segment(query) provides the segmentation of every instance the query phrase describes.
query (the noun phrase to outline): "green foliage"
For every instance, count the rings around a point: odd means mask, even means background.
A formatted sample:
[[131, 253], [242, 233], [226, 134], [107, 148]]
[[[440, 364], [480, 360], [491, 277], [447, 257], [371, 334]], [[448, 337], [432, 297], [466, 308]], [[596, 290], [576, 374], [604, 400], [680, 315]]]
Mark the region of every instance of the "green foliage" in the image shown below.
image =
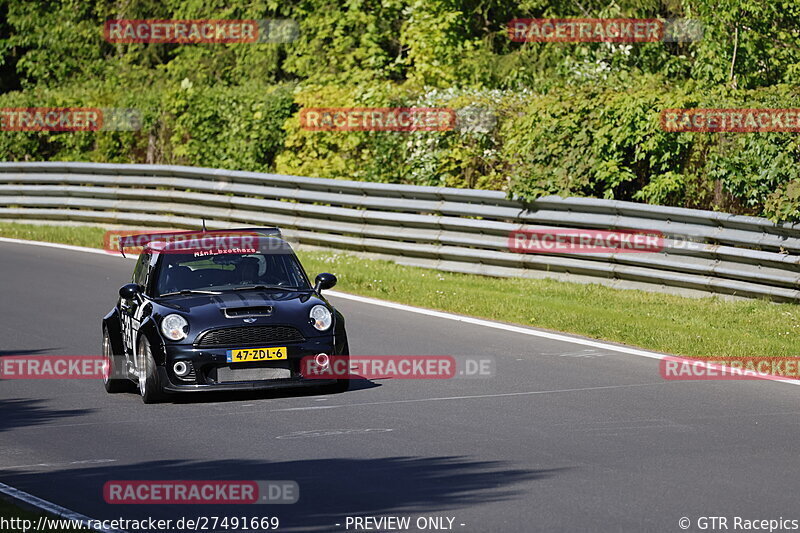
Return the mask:
[[172, 149], [171, 163], [229, 169], [245, 169], [257, 171], [271, 171], [275, 157], [283, 147], [285, 135], [281, 127], [292, 111], [292, 93], [290, 87], [279, 86], [267, 88], [255, 83], [231, 87], [194, 87], [188, 78], [181, 86], [168, 92], [164, 104], [171, 132], [169, 145]]
[[293, 110], [292, 86], [265, 86], [253, 83], [240, 86], [195, 88], [187, 79], [183, 84], [166, 87], [141, 87], [135, 92], [119, 92], [100, 88], [87, 92], [78, 87], [58, 90], [45, 89], [28, 92], [14, 92], [0, 95], [0, 107], [76, 107], [135, 108], [141, 113], [142, 128], [138, 131], [60, 132], [1, 132], [0, 137], [0, 152], [9, 160], [38, 160], [45, 159], [129, 163], [136, 162], [181, 164], [222, 168], [268, 171], [273, 168], [274, 158], [283, 147], [285, 134], [281, 126]]
[[101, 74], [104, 44], [102, 37], [102, 28], [98, 23], [97, 11], [100, 5], [78, 0], [65, 0], [57, 2], [14, 2], [10, 0], [2, 0], [3, 7], [7, 10], [7, 23], [10, 28], [8, 36], [4, 36], [2, 44], [8, 57], [15, 51], [23, 50], [16, 61], [16, 69], [24, 85], [29, 86], [36, 84], [55, 86], [75, 76], [90, 78]]
[[[10, 160], [76, 160], [181, 164], [384, 182], [497, 189], [528, 199], [547, 194], [582, 195], [764, 215], [778, 221], [800, 221], [800, 150], [794, 133], [707, 134], [663, 132], [658, 115], [665, 108], [720, 107], [797, 107], [800, 78], [800, 5], [794, 0], [581, 0], [292, 0], [251, 0], [233, 5], [223, 0], [143, 0], [130, 2], [59, 0], [21, 2], [0, 0], [0, 93], [0, 107], [82, 106], [136, 108], [142, 115], [142, 129], [131, 132], [0, 132], [0, 158]], [[507, 24], [511, 19], [544, 17], [691, 18], [703, 23], [703, 39], [692, 42], [620, 43], [515, 43], [508, 38]], [[103, 22], [114, 19], [295, 19], [301, 31], [294, 42], [246, 44], [110, 44], [103, 39]], [[301, 129], [297, 116], [302, 107], [357, 107], [450, 107], [458, 114], [458, 128], [443, 132], [314, 132]]]
[[794, 0], [771, 0], [767, 2], [759, 0], [685, 0], [687, 15], [701, 19], [705, 30], [703, 39], [695, 46], [697, 55], [693, 69], [693, 77], [712, 85], [729, 84], [734, 87], [751, 88], [766, 86], [778, 83], [789, 83], [797, 85], [800, 79], [800, 4]]
[[521, 111], [522, 117], [505, 125], [503, 152], [511, 167], [512, 191], [531, 199], [546, 194], [591, 196], [631, 200], [636, 199], [660, 203], [675, 202], [682, 190], [680, 166], [689, 141], [679, 135], [663, 132], [660, 127], [659, 109], [681, 107], [674, 94], [666, 92], [655, 84], [619, 92], [592, 88], [560, 91], [532, 98]]
[[781, 86], [753, 91], [682, 92], [663, 86], [649, 85], [620, 92], [593, 88], [538, 96], [522, 110], [522, 119], [504, 124], [503, 158], [511, 163], [511, 190], [520, 196], [532, 198], [547, 194], [587, 196], [642, 201], [647, 203], [721, 209], [770, 217], [775, 220], [800, 220], [796, 199], [790, 200], [798, 174], [800, 156], [795, 133], [674, 133], [660, 128], [659, 110], [674, 108], [791, 108], [798, 99], [797, 91]]
[[297, 3], [292, 10], [292, 15], [300, 24], [300, 36], [288, 52], [285, 69], [293, 74], [312, 83], [344, 83], [351, 84], [375, 80], [398, 79], [402, 77], [402, 52], [398, 36], [403, 0], [349, 0], [342, 2], [334, 0], [304, 0]]

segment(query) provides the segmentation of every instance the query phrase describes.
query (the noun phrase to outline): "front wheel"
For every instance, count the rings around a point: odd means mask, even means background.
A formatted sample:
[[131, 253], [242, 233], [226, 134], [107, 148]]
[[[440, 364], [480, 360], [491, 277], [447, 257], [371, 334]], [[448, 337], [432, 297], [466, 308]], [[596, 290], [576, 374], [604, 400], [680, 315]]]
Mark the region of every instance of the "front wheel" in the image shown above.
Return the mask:
[[104, 327], [103, 332], [102, 351], [106, 366], [104, 370], [103, 379], [105, 390], [109, 393], [117, 393], [129, 390], [131, 384], [127, 378], [126, 369], [120, 368], [119, 357], [114, 353], [108, 332]]
[[145, 404], [159, 403], [163, 400], [165, 395], [160, 380], [157, 366], [153, 357], [150, 345], [146, 337], [142, 337], [139, 343], [137, 351], [137, 362], [138, 384], [139, 392]]

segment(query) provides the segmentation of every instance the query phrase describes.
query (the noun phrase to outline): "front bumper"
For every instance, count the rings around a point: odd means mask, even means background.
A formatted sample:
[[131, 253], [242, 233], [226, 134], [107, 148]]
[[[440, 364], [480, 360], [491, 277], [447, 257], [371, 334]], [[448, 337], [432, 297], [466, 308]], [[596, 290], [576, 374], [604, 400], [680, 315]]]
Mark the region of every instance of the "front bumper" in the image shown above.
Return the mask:
[[[296, 387], [312, 387], [335, 383], [336, 380], [308, 379], [304, 378], [301, 372], [301, 359], [323, 353], [336, 356], [333, 337], [307, 339], [300, 343], [280, 344], [287, 347], [287, 359], [267, 362], [231, 364], [227, 362], [227, 350], [242, 348], [238, 346], [201, 348], [190, 345], [165, 345], [165, 364], [157, 367], [165, 391], [174, 392], [227, 391], [238, 391], [276, 389]], [[233, 369], [256, 369], [260, 368], [285, 369], [289, 371], [288, 377], [276, 379], [266, 379], [239, 381], [220, 381], [217, 376], [217, 370], [225, 367]], [[180, 378], [174, 374], [173, 364], [181, 360], [188, 364], [192, 370], [190, 374], [184, 378]]]

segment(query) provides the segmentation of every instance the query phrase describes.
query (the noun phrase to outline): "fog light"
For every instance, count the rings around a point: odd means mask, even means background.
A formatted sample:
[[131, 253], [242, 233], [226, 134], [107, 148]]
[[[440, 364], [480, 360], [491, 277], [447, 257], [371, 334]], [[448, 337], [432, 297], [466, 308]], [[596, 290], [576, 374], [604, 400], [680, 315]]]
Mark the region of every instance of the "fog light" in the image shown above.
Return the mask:
[[329, 357], [328, 355], [324, 353], [320, 353], [315, 356], [315, 364], [320, 368], [327, 368], [329, 365]]
[[180, 361], [173, 364], [173, 369], [175, 373], [178, 377], [183, 377], [189, 374], [191, 368], [185, 362]]

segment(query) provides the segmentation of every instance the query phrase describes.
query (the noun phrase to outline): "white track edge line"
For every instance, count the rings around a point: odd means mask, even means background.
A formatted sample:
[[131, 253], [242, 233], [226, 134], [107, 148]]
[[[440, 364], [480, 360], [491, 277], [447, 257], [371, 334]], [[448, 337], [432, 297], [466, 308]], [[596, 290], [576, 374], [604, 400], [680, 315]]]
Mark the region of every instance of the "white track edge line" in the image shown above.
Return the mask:
[[22, 244], [45, 247], [49, 247], [74, 251], [98, 254], [111, 257], [122, 257], [121, 255], [109, 253], [101, 249], [77, 246], [58, 243], [39, 241], [34, 241], [0, 237], [0, 242], [5, 242], [15, 244]]
[[[480, 326], [521, 334], [581, 345], [621, 353], [660, 360], [680, 357], [671, 355], [612, 344], [601, 341], [579, 338], [557, 333], [549, 332], [482, 319], [402, 304], [330, 290], [325, 293], [331, 296], [367, 304], [373, 305]], [[58, 248], [74, 251], [85, 252], [105, 255], [111, 257], [122, 257], [98, 249], [54, 243], [5, 238], [0, 236], [0, 242], [6, 242]], [[759, 379], [795, 385], [800, 385], [800, 379], [789, 379], [776, 376], [760, 376]], [[692, 360], [692, 365], [710, 370], [720, 370], [719, 366], [699, 361]]]
[[58, 518], [70, 520], [78, 521], [86, 527], [88, 531], [96, 531], [102, 533], [128, 533], [122, 530], [104, 528], [96, 529], [89, 529], [89, 522], [97, 522], [99, 521], [57, 505], [5, 484], [0, 483], [0, 493], [4, 494], [46, 512], [54, 515]]

